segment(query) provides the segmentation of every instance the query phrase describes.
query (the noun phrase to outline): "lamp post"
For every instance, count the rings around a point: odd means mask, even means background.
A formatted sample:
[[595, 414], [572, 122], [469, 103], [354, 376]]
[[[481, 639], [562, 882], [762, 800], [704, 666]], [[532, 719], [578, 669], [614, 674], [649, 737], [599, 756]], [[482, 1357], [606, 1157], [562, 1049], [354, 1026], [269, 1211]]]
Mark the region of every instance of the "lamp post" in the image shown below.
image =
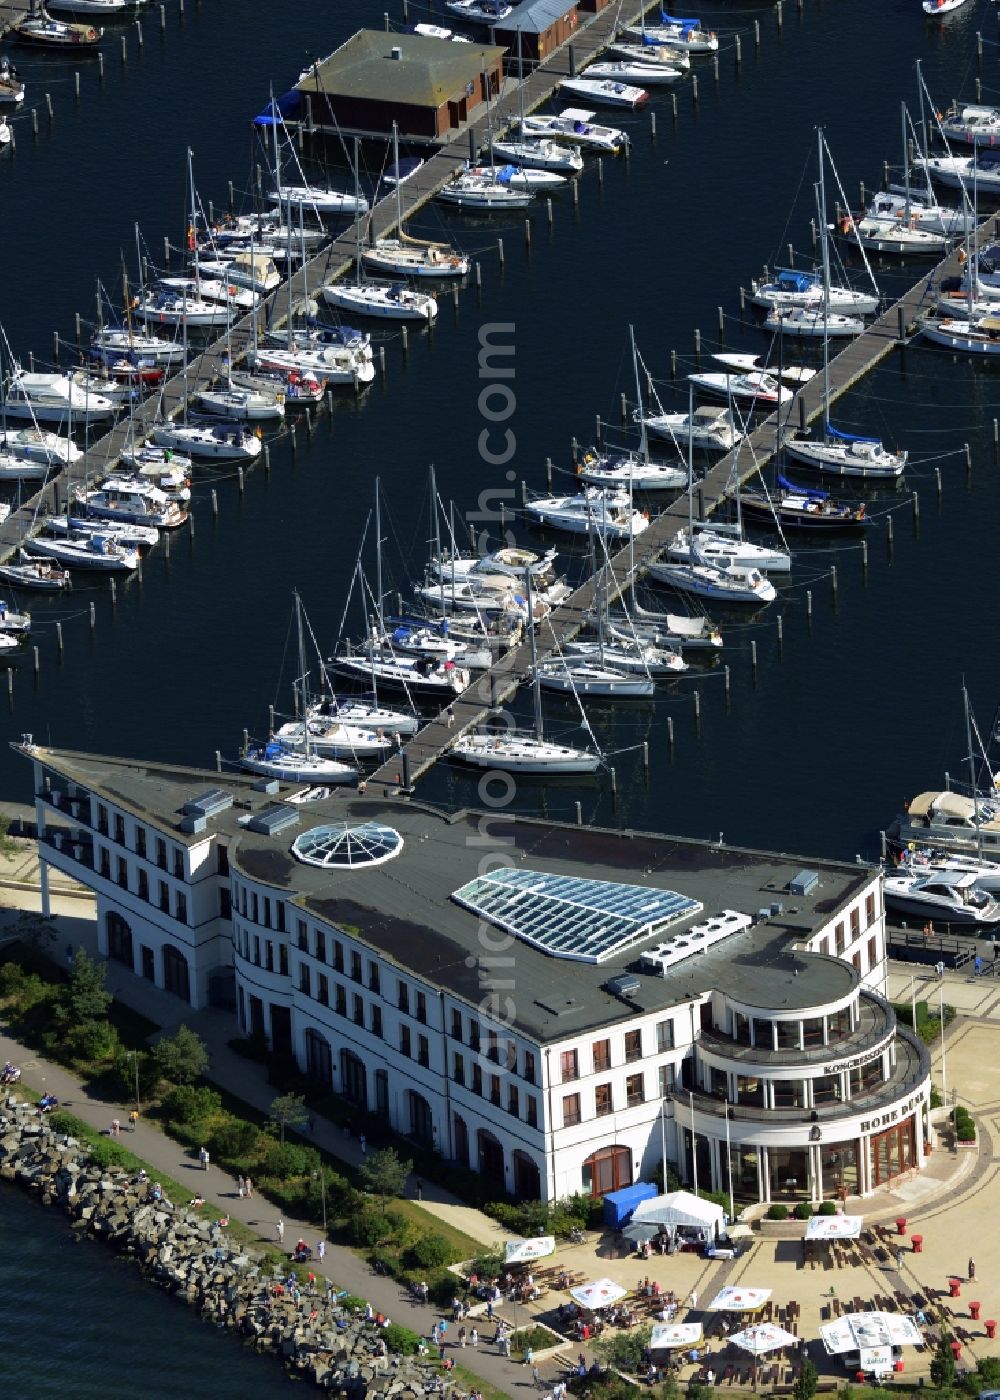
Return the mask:
[[943, 983], [939, 983], [939, 1005], [941, 1046], [942, 1100], [947, 1113], [947, 1079], [944, 1008], [943, 997]]
[[321, 1165], [319, 1170], [313, 1172], [313, 1179], [318, 1178], [320, 1184], [321, 1198], [322, 1224], [324, 1236], [327, 1234], [327, 1214], [325, 1192], [325, 1171]]
[[911, 1027], [914, 1033], [917, 1033], [916, 997], [915, 992], [915, 973], [911, 977], [909, 992], [911, 1004]]
[[689, 1100], [691, 1123], [692, 1165], [694, 1193], [696, 1196], [699, 1190], [698, 1175], [697, 1149], [693, 1090], [689, 1090]]
[[730, 1209], [730, 1223], [735, 1222], [735, 1214], [731, 1152], [730, 1123], [731, 1112], [729, 1103], [727, 1101], [725, 1109], [728, 1186]]
[[138, 1051], [133, 1051], [128, 1053], [133, 1060], [134, 1072], [135, 1101], [137, 1115], [141, 1113], [141, 1109], [139, 1087], [139, 1074]]

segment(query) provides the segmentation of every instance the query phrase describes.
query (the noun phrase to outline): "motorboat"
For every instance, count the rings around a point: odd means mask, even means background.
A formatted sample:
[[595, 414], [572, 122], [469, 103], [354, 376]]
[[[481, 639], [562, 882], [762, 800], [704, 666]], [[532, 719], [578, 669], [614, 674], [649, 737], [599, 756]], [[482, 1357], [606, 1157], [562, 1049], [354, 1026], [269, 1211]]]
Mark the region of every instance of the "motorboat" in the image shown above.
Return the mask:
[[[770, 278], [755, 279], [751, 283], [751, 303], [769, 310], [784, 310], [799, 306], [811, 311], [824, 303], [824, 293], [821, 274], [778, 267]], [[826, 303], [832, 312], [859, 315], [875, 314], [879, 306], [878, 295], [831, 283]]]
[[787, 384], [803, 385], [816, 377], [818, 371], [811, 367], [785, 364], [777, 366], [762, 363], [759, 355], [736, 352], [717, 352], [712, 354], [711, 359], [730, 370], [735, 370], [741, 373], [760, 372], [770, 372], [780, 381]]
[[181, 479], [188, 478], [193, 468], [192, 459], [172, 449], [159, 446], [152, 443], [143, 443], [139, 445], [134, 444], [122, 451], [119, 460], [120, 465], [128, 470], [153, 480], [159, 486], [162, 480], [174, 478], [176, 472]]
[[633, 110], [645, 104], [650, 94], [643, 88], [611, 79], [581, 78], [563, 78], [559, 85], [563, 93], [602, 105], [621, 107]]
[[887, 905], [902, 912], [948, 925], [994, 925], [1000, 922], [1000, 903], [987, 891], [978, 887], [974, 874], [940, 871], [922, 874], [896, 872], [885, 876], [883, 884], [884, 899]]
[[[393, 737], [385, 732], [346, 723], [334, 718], [312, 718], [308, 720], [310, 750], [321, 757], [357, 759], [382, 757], [393, 748]], [[305, 725], [302, 720], [285, 723], [276, 731], [275, 738], [284, 746], [297, 752], [305, 750]]]
[[523, 170], [555, 171], [565, 174], [577, 174], [583, 169], [584, 161], [578, 147], [564, 145], [552, 138], [539, 137], [519, 140], [493, 140], [491, 148], [494, 156]]
[[366, 197], [353, 195], [327, 187], [309, 185], [293, 186], [283, 186], [269, 195], [269, 201], [284, 208], [288, 206], [308, 208], [320, 215], [335, 216], [354, 216], [369, 212], [369, 203]]
[[897, 479], [905, 469], [908, 455], [906, 451], [894, 452], [886, 449], [880, 439], [841, 432], [826, 421], [822, 439], [811, 440], [792, 433], [784, 439], [784, 448], [787, 456], [816, 470], [847, 476], [875, 479]]
[[959, 318], [947, 319], [925, 319], [921, 325], [922, 333], [928, 340], [954, 350], [987, 356], [1000, 355], [1000, 316], [983, 316], [976, 319]]
[[267, 391], [240, 387], [230, 382], [226, 385], [221, 385], [199, 391], [196, 401], [200, 411], [232, 421], [274, 421], [284, 419], [284, 394], [280, 391]]
[[704, 562], [696, 545], [691, 561], [686, 562], [671, 560], [651, 563], [647, 566], [649, 577], [659, 583], [695, 596], [728, 603], [763, 605], [771, 603], [777, 595], [774, 586], [757, 568], [740, 568], [733, 565], [725, 566]]
[[25, 85], [18, 75], [17, 71], [6, 56], [0, 58], [0, 107], [17, 107], [23, 103], [25, 96]]
[[0, 580], [22, 590], [50, 592], [65, 591], [71, 587], [71, 579], [69, 571], [47, 559], [33, 558], [22, 549], [18, 553], [18, 562], [0, 564]]
[[368, 317], [400, 321], [419, 321], [430, 324], [436, 317], [438, 309], [436, 299], [429, 294], [412, 290], [400, 283], [358, 282], [336, 281], [319, 289], [318, 298], [326, 304], [347, 312]]
[[870, 251], [903, 256], [943, 256], [948, 250], [951, 240], [947, 236], [923, 228], [912, 218], [907, 222], [892, 218], [882, 219], [864, 215], [857, 218], [846, 213], [835, 227], [840, 236]]
[[450, 553], [430, 560], [428, 570], [434, 576], [448, 580], [480, 575], [506, 576], [519, 583], [523, 582], [527, 570], [543, 589], [554, 581], [557, 552], [553, 547], [541, 554], [514, 546], [507, 546], [485, 554], [461, 555]]
[[233, 314], [227, 302], [210, 301], [201, 297], [170, 289], [153, 290], [136, 299], [132, 306], [137, 315], [147, 323], [174, 326], [186, 325], [190, 328], [208, 328], [224, 326]]
[[932, 17], [939, 18], [956, 11], [966, 0], [922, 0], [922, 9], [925, 14]]
[[483, 730], [466, 735], [453, 742], [448, 750], [449, 757], [474, 767], [505, 772], [584, 774], [596, 772], [603, 760], [596, 752], [582, 750], [531, 734], [504, 731], [498, 732]]
[[333, 666], [339, 673], [362, 681], [418, 693], [423, 692], [451, 696], [459, 694], [467, 688], [471, 679], [469, 672], [449, 661], [437, 662], [429, 659], [399, 656], [389, 647], [367, 649], [364, 653], [340, 654], [333, 659]]
[[898, 816], [889, 829], [890, 838], [901, 847], [929, 845], [948, 855], [974, 856], [978, 859], [1000, 862], [1000, 794], [972, 797], [949, 790], [923, 791], [906, 804], [904, 812]]
[[570, 533], [586, 535], [591, 532], [609, 539], [624, 539], [642, 534], [649, 526], [648, 516], [633, 508], [627, 493], [606, 491], [590, 487], [580, 494], [539, 498], [528, 502], [525, 507], [527, 515], [542, 525]]
[[780, 383], [776, 376], [768, 372], [755, 370], [746, 373], [710, 372], [691, 374], [687, 376], [696, 389], [720, 398], [737, 400], [756, 408], [769, 409], [791, 401], [793, 397], [792, 391]]
[[282, 277], [271, 256], [261, 253], [239, 252], [234, 255], [216, 258], [200, 258], [199, 271], [203, 277], [226, 284], [246, 288], [264, 295], [281, 285]]
[[291, 409], [307, 407], [321, 403], [324, 396], [324, 383], [312, 374], [303, 374], [296, 370], [282, 372], [261, 370], [257, 374], [234, 370], [231, 374], [231, 382], [234, 387], [248, 389], [256, 392], [279, 394], [283, 396], [286, 413]]
[[736, 427], [731, 409], [712, 406], [703, 406], [695, 409], [693, 413], [663, 413], [647, 415], [642, 420], [649, 432], [657, 436], [669, 438], [679, 447], [685, 447], [690, 443], [692, 447], [710, 451], [729, 452], [743, 440], [744, 433]]
[[273, 740], [259, 747], [249, 747], [240, 757], [240, 764], [245, 770], [285, 782], [311, 782], [336, 783], [355, 782], [359, 776], [357, 769], [338, 760], [291, 748], [283, 742]]
[[908, 847], [900, 853], [894, 873], [923, 877], [942, 874], [955, 875], [970, 875], [978, 888], [996, 897], [1000, 893], [1000, 865], [972, 856], [949, 854], [924, 845]]
[[68, 465], [82, 458], [83, 452], [70, 438], [35, 427], [19, 428], [0, 428], [0, 450], [23, 460], [48, 465]]
[[[150, 485], [154, 486], [170, 500], [186, 508], [191, 500], [191, 478], [193, 466], [192, 460], [175, 453], [168, 462], [156, 462], [144, 460], [147, 449], [141, 448], [135, 453], [132, 466], [120, 459], [122, 469], [114, 474], [123, 482], [143, 488]], [[154, 453], [162, 450], [151, 447], [149, 451]]]
[[1000, 146], [1000, 108], [976, 104], [955, 104], [949, 108], [941, 120], [940, 129], [946, 141], [956, 141], [963, 144], [989, 147]]
[[410, 278], [450, 279], [467, 275], [471, 266], [470, 259], [454, 250], [450, 245], [416, 240], [403, 236], [396, 238], [379, 238], [374, 247], [366, 248], [363, 253], [364, 264], [371, 270], [395, 277]]
[[107, 400], [117, 407], [136, 402], [140, 396], [139, 389], [121, 379], [114, 379], [104, 374], [91, 374], [81, 368], [72, 372], [72, 383], [91, 399], [98, 398]]
[[594, 122], [595, 112], [571, 107], [556, 115], [541, 116], [536, 114], [523, 116], [519, 124], [522, 137], [550, 137], [555, 140], [567, 141], [581, 148], [586, 148], [616, 155], [629, 145], [629, 138], [624, 131]]
[[372, 728], [390, 735], [408, 736], [416, 733], [420, 726], [420, 720], [414, 715], [384, 707], [376, 700], [369, 700], [359, 697], [332, 694], [325, 696], [308, 707], [309, 718], [333, 719], [352, 726]]
[[226, 250], [238, 245], [241, 251], [249, 251], [252, 243], [261, 253], [265, 250], [277, 261], [286, 260], [290, 251], [293, 260], [297, 259], [303, 249], [313, 252], [329, 240], [329, 234], [324, 226], [306, 223], [298, 218], [286, 223], [279, 218], [252, 214], [248, 215], [226, 215], [210, 227], [198, 243], [198, 247]]
[[757, 544], [745, 539], [739, 526], [720, 521], [711, 521], [704, 523], [695, 522], [693, 529], [686, 526], [680, 528], [665, 548], [668, 559], [688, 562], [692, 560], [692, 539], [694, 544], [694, 553], [702, 561], [722, 568], [759, 569], [766, 572], [791, 572], [791, 559], [787, 550]]
[[[525, 168], [515, 165], [505, 182], [510, 189], [533, 192], [558, 189], [567, 183], [567, 176], [551, 169]], [[469, 175], [490, 180], [494, 178], [493, 168], [489, 166], [475, 166], [469, 165], [466, 170]], [[505, 171], [512, 167], [504, 166]]]
[[538, 663], [533, 673], [542, 689], [559, 693], [595, 697], [646, 699], [655, 696], [655, 681], [647, 675], [627, 673], [608, 666], [582, 659], [574, 660], [561, 659], [554, 661], [543, 661]]
[[622, 617], [614, 613], [609, 614], [605, 624], [609, 636], [636, 639], [681, 652], [688, 650], [717, 650], [723, 648], [723, 637], [717, 625], [705, 616], [694, 616], [650, 611], [633, 599], [633, 615]]
[[683, 77], [683, 69], [669, 64], [618, 58], [589, 64], [585, 71], [588, 80], [597, 79], [625, 84], [634, 84], [639, 87], [669, 85]]
[[766, 525], [779, 526], [782, 530], [797, 529], [816, 531], [832, 531], [861, 528], [866, 524], [866, 507], [864, 501], [848, 501], [830, 496], [827, 492], [798, 486], [779, 475], [776, 489], [770, 492], [753, 490], [742, 487], [740, 495], [740, 507], [743, 514]]
[[962, 189], [976, 189], [979, 197], [1000, 195], [1000, 152], [995, 153], [979, 148], [970, 156], [934, 156], [917, 159], [914, 164], [925, 171], [933, 180], [950, 187]]
[[972, 224], [972, 219], [960, 210], [938, 204], [921, 193], [909, 193], [892, 188], [875, 194], [865, 213], [866, 218], [873, 218], [902, 223], [951, 238], [960, 237]]
[[493, 25], [509, 17], [512, 12], [512, 6], [503, 0], [445, 0], [445, 8], [466, 21]]
[[666, 15], [661, 12], [661, 23], [653, 26], [643, 25], [628, 27], [622, 32], [641, 43], [664, 44], [677, 47], [692, 54], [717, 52], [719, 47], [717, 33], [703, 29], [698, 19], [676, 19]]
[[762, 327], [769, 332], [803, 338], [821, 339], [826, 336], [838, 338], [851, 338], [864, 334], [865, 326], [861, 319], [830, 311], [820, 303], [814, 306], [792, 306], [787, 308], [773, 307], [762, 323]]
[[342, 345], [338, 346], [297, 347], [292, 349], [264, 346], [248, 353], [247, 362], [251, 368], [290, 375], [311, 376], [325, 384], [352, 387], [357, 390], [375, 380], [375, 369], [370, 349], [367, 345], [359, 348]]
[[31, 556], [42, 556], [67, 568], [91, 572], [133, 572], [139, 565], [139, 554], [135, 548], [122, 546], [106, 535], [89, 535], [58, 537], [38, 534], [25, 543], [24, 550]]
[[580, 480], [592, 486], [644, 493], [665, 490], [676, 490], [687, 486], [689, 478], [687, 467], [678, 464], [654, 461], [639, 453], [604, 454], [591, 451], [585, 453], [577, 471]]
[[609, 667], [627, 674], [639, 674], [654, 678], [679, 674], [689, 669], [679, 652], [630, 637], [622, 628], [615, 637], [606, 636], [598, 639], [576, 639], [562, 644], [562, 655], [571, 664], [582, 661]]
[[141, 333], [125, 327], [105, 327], [96, 331], [92, 337], [91, 348], [103, 356], [110, 354], [116, 356], [134, 356], [141, 361], [149, 361], [158, 366], [165, 366], [182, 362], [186, 356], [182, 342], [171, 340], [166, 340], [154, 335]]
[[0, 409], [0, 415], [43, 423], [83, 425], [113, 417], [116, 411], [115, 404], [103, 396], [86, 392], [75, 383], [72, 373], [26, 373], [17, 367], [8, 381]]
[[151, 436], [152, 442], [161, 447], [175, 449], [193, 458], [242, 463], [253, 460], [262, 450], [260, 439], [253, 434], [237, 427], [217, 425], [198, 425], [169, 422], [155, 428]]
[[1000, 317], [1000, 286], [983, 284], [978, 278], [969, 286], [970, 280], [967, 275], [957, 287], [948, 287], [949, 279], [945, 279], [941, 286], [936, 308], [939, 316], [945, 320], [977, 321], [987, 317], [994, 318]]
[[[527, 621], [527, 602], [520, 591], [516, 580], [504, 575], [494, 576], [471, 573], [462, 578], [439, 580], [413, 586], [416, 596], [447, 614], [465, 610], [486, 618], [501, 617], [523, 621]], [[568, 591], [564, 585], [559, 585], [552, 601], [537, 590], [533, 599], [533, 620], [538, 622], [548, 615], [554, 602], [562, 601]]]
[[29, 12], [13, 24], [7, 31], [7, 37], [19, 42], [36, 44], [47, 48], [77, 51], [95, 49], [104, 31], [91, 25], [66, 22], [53, 17], [42, 9], [33, 13]]
[[96, 536], [109, 539], [125, 549], [148, 547], [156, 544], [159, 538], [158, 527], [128, 521], [90, 518], [84, 515], [63, 514], [56, 516], [50, 516], [45, 519], [45, 529], [50, 535], [64, 539], [84, 539]]
[[616, 58], [626, 60], [634, 64], [647, 65], [666, 65], [689, 72], [691, 65], [689, 52], [675, 45], [651, 43], [616, 42], [608, 45], [606, 52]]
[[486, 174], [473, 174], [469, 170], [457, 171], [452, 180], [438, 191], [437, 198], [446, 203], [460, 207], [479, 211], [496, 212], [529, 207], [533, 200], [533, 193], [530, 189], [513, 187], [511, 180], [519, 172], [515, 165], [506, 165]]
[[113, 477], [108, 479], [96, 490], [76, 490], [73, 498], [91, 519], [152, 526], [158, 529], [171, 529], [182, 525], [189, 516], [176, 501], [171, 501], [165, 493], [154, 485]]
[[113, 20], [121, 16], [123, 12], [132, 7], [134, 0], [46, 0], [45, 10], [58, 13], [81, 14], [89, 14], [106, 17]]
[[108, 379], [127, 386], [131, 390], [142, 390], [162, 382], [165, 376], [165, 368], [151, 360], [142, 359], [132, 355], [116, 355], [114, 351], [105, 351], [91, 346], [89, 353], [90, 362]]

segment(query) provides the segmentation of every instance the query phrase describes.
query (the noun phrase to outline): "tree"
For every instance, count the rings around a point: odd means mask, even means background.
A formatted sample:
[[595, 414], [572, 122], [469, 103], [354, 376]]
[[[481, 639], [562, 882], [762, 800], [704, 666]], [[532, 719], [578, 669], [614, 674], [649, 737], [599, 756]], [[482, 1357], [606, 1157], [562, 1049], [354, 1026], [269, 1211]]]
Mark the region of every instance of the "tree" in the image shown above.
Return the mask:
[[932, 1382], [938, 1389], [945, 1390], [949, 1389], [954, 1385], [956, 1374], [956, 1365], [954, 1355], [951, 1349], [951, 1338], [949, 1334], [943, 1333], [930, 1364], [930, 1375]]
[[[19, 913], [12, 930], [17, 942], [41, 952], [46, 952], [56, 940], [55, 921], [51, 915], [43, 915], [40, 911], [24, 910]], [[4, 847], [2, 836], [0, 834], [0, 854], [7, 854]]]
[[68, 985], [63, 996], [64, 1009], [70, 1021], [77, 1025], [87, 1022], [105, 1019], [114, 996], [106, 990], [105, 984], [107, 969], [105, 964], [94, 962], [83, 947], [77, 949], [70, 969]]
[[0, 853], [5, 859], [10, 860], [20, 851], [15, 839], [10, 836], [9, 832], [11, 821], [10, 817], [0, 812]]
[[818, 1370], [809, 1358], [805, 1358], [793, 1383], [792, 1392], [794, 1400], [811, 1400], [816, 1393], [818, 1382]]
[[288, 1093], [276, 1097], [272, 1102], [270, 1109], [270, 1126], [278, 1128], [280, 1143], [284, 1146], [286, 1128], [300, 1130], [306, 1127], [311, 1119], [302, 1095]]
[[161, 1078], [175, 1084], [193, 1084], [205, 1074], [209, 1065], [209, 1055], [204, 1043], [197, 1034], [182, 1024], [172, 1036], [160, 1040], [153, 1049], [152, 1054], [156, 1068]]
[[374, 1151], [366, 1156], [360, 1166], [359, 1172], [364, 1188], [378, 1196], [384, 1217], [387, 1199], [403, 1195], [407, 1179], [412, 1171], [412, 1161], [400, 1159], [395, 1150], [390, 1147]]
[[606, 1364], [626, 1372], [631, 1375], [637, 1375], [640, 1371], [651, 1340], [651, 1326], [643, 1326], [632, 1331], [616, 1333], [608, 1338], [602, 1338], [594, 1343], [594, 1350]]

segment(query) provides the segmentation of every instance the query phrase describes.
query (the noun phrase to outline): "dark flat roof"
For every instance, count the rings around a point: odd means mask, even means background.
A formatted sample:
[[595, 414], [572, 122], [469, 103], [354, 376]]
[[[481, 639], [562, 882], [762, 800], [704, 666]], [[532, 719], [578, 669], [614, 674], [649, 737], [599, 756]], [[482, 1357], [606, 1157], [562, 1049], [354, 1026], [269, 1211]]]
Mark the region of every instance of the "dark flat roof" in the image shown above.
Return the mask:
[[494, 25], [495, 33], [505, 33], [521, 31], [527, 33], [543, 33], [555, 23], [576, 10], [576, 0], [521, 0], [510, 16]]
[[[428, 106], [435, 109], [460, 95], [470, 82], [477, 84], [484, 67], [488, 69], [502, 58], [505, 48], [479, 43], [462, 44], [427, 36], [360, 30], [295, 84], [297, 91], [360, 99], [379, 100], [405, 106]], [[399, 50], [399, 58], [393, 57], [393, 50]]]

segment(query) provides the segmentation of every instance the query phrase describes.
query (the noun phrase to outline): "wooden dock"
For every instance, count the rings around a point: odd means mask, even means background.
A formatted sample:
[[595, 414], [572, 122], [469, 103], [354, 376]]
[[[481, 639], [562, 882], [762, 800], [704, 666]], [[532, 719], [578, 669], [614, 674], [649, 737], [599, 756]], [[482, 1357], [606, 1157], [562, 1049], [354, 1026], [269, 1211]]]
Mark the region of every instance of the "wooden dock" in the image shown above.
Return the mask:
[[[489, 711], [512, 697], [529, 676], [530, 648], [525, 642], [475, 679], [450, 707], [428, 723], [370, 777], [370, 782], [407, 788], [432, 767], [458, 736], [482, 723]], [[843, 395], [909, 337], [919, 316], [933, 305], [933, 291], [944, 278], [958, 275], [961, 264], [955, 251], [919, 280], [904, 296], [884, 311], [862, 336], [851, 342], [830, 361], [829, 371], [831, 403]], [[706, 519], [726, 501], [735, 476], [743, 483], [752, 477], [774, 456], [778, 436], [793, 422], [801, 430], [824, 413], [822, 378], [818, 375], [799, 390], [780, 424], [777, 412], [768, 416], [738, 447], [715, 462], [697, 486], [698, 514]], [[607, 585], [611, 599], [623, 595], [689, 519], [686, 493], [654, 517], [645, 533], [610, 558]], [[596, 609], [597, 578], [591, 577], [545, 619], [536, 635], [536, 650], [540, 659], [552, 654], [581, 630]], [[1000, 236], [1000, 213], [982, 223], [979, 236]]]
[[7, 34], [23, 17], [37, 7], [36, 0], [1, 0], [0, 5], [0, 38]]

